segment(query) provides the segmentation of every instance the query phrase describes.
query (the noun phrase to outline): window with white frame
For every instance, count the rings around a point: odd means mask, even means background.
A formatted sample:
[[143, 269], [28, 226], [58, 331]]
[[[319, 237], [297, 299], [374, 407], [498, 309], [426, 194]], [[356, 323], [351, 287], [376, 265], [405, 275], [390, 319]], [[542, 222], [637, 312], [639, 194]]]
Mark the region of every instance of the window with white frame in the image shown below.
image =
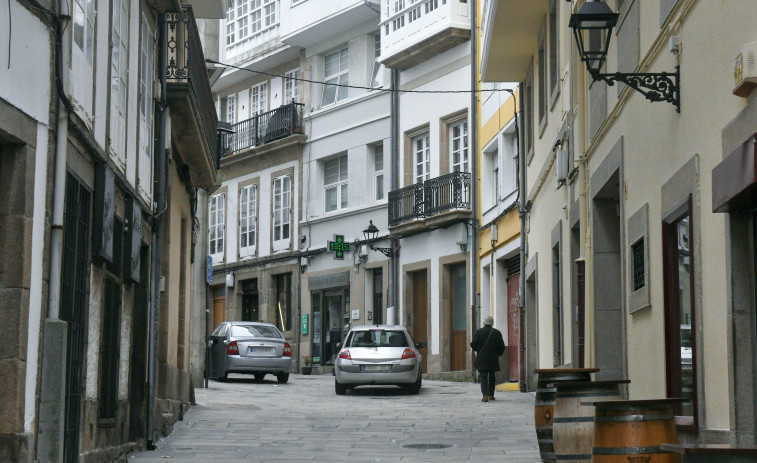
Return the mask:
[[348, 85], [348, 78], [349, 74], [348, 63], [349, 59], [347, 47], [340, 50], [330, 54], [325, 57], [324, 67], [324, 82], [322, 100], [321, 106], [329, 105], [347, 98], [348, 94], [348, 88], [341, 85]]
[[268, 111], [268, 105], [267, 82], [263, 82], [252, 87], [250, 93], [251, 97], [251, 101], [250, 108], [251, 114], [261, 114]]
[[94, 38], [95, 28], [96, 4], [95, 0], [74, 0], [72, 5], [73, 13], [73, 28], [72, 57], [71, 68], [74, 72], [73, 87], [73, 93], [78, 103], [88, 115], [92, 116], [93, 88], [93, 68], [95, 48], [95, 42]]
[[489, 199], [489, 207], [493, 207], [497, 205], [500, 197], [500, 176], [499, 153], [496, 143], [494, 149], [487, 153], [491, 175], [489, 179], [491, 195]]
[[375, 193], [375, 200], [379, 201], [384, 199], [384, 163], [383, 144], [378, 144], [374, 146], [374, 169], [375, 185], [374, 189]]
[[374, 62], [371, 83], [371, 88], [376, 88], [383, 87], [384, 71], [384, 66], [379, 60], [381, 52], [381, 34], [377, 32], [374, 36]]
[[129, 39], [129, 13], [127, 0], [115, 0], [111, 2], [112, 8], [111, 65], [110, 86], [111, 91], [110, 100], [110, 124], [109, 143], [111, 152], [116, 156], [117, 163], [121, 168], [125, 168], [126, 162], [126, 123], [127, 101], [128, 63]]
[[291, 175], [286, 175], [274, 178], [273, 183], [273, 247], [274, 251], [285, 249], [289, 247], [291, 230], [290, 228], [291, 222], [290, 218], [291, 208]]
[[218, 194], [213, 196], [209, 200], [209, 252], [214, 263], [219, 263], [224, 261], [224, 244], [225, 222], [225, 194]]
[[449, 131], [450, 143], [450, 152], [452, 172], [469, 172], [468, 136], [468, 125], [467, 121], [462, 121], [450, 125]]
[[419, 136], [412, 139], [413, 146], [414, 164], [414, 177], [415, 183], [422, 183], [425, 181], [430, 179], [430, 138], [428, 133]]
[[410, 23], [420, 18], [421, 16], [421, 7], [419, 6], [417, 7], [412, 9], [407, 13], [408, 19], [408, 23]]
[[239, 254], [240, 258], [252, 257], [255, 253], [256, 245], [256, 228], [257, 194], [257, 186], [253, 184], [242, 187], [239, 193], [239, 202], [240, 206], [239, 215], [239, 229], [240, 233], [239, 240]]
[[296, 103], [299, 101], [300, 83], [299, 81], [300, 77], [300, 73], [299, 69], [295, 69], [284, 74], [284, 84], [285, 104], [290, 104], [293, 99]]
[[227, 13], [226, 22], [226, 42], [227, 46], [242, 41], [259, 33], [263, 30], [277, 23], [277, 9], [276, 2], [279, 0], [234, 0], [232, 6]]
[[338, 210], [348, 208], [348, 157], [346, 154], [324, 162], [324, 180], [325, 202], [325, 212], [332, 212]]
[[235, 95], [229, 95], [226, 99], [226, 122], [234, 124], [235, 120], [235, 112], [236, 100]]
[[152, 165], [152, 142], [153, 112], [154, 106], [153, 102], [154, 56], [154, 35], [147, 18], [143, 15], [140, 27], [141, 36], [139, 82], [139, 145], [138, 190], [148, 199], [152, 191], [151, 171]]

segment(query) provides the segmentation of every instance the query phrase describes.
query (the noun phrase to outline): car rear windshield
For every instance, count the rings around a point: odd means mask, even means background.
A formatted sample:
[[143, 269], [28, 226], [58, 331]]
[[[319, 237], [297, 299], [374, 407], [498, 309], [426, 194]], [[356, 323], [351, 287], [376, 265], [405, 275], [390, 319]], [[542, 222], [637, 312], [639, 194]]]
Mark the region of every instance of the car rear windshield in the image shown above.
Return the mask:
[[233, 337], [256, 337], [277, 338], [281, 338], [282, 336], [276, 328], [271, 326], [251, 325], [232, 325], [230, 335]]
[[364, 331], [353, 331], [346, 343], [346, 347], [367, 347], [371, 348], [382, 347], [409, 347], [406, 337], [403, 331], [382, 330], [368, 330]]

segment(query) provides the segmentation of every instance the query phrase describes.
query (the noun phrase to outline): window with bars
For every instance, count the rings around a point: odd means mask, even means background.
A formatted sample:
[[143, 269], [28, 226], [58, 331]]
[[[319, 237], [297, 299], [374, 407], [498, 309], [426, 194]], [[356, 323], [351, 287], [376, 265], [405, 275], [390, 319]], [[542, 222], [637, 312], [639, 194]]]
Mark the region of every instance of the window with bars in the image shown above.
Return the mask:
[[219, 263], [223, 261], [224, 257], [225, 207], [225, 194], [218, 194], [211, 197], [209, 201], [209, 251], [214, 263]]
[[646, 285], [645, 266], [645, 256], [644, 239], [642, 238], [632, 245], [633, 271], [633, 290], [636, 291], [642, 288]]
[[412, 139], [415, 171], [414, 176], [415, 183], [422, 183], [425, 181], [430, 179], [430, 138], [428, 133], [419, 136]]
[[468, 136], [468, 124], [466, 120], [450, 125], [450, 155], [452, 168], [452, 172], [469, 172]]
[[118, 404], [119, 366], [120, 352], [121, 300], [121, 285], [114, 279], [106, 277], [104, 283], [104, 293], [102, 303], [102, 311], [103, 321], [100, 354], [100, 364], [99, 419], [113, 419], [117, 418]]
[[285, 73], [284, 76], [284, 89], [285, 99], [284, 103], [287, 104], [291, 103], [292, 101], [299, 102], [300, 88], [300, 73], [299, 69], [295, 69]]
[[252, 257], [255, 253], [256, 245], [256, 224], [257, 186], [253, 184], [241, 188], [239, 202], [240, 206], [239, 219], [239, 228], [240, 232], [239, 241], [239, 250], [240, 258]]
[[348, 49], [347, 47], [330, 54], [325, 57], [324, 66], [324, 82], [321, 106], [326, 106], [342, 100], [348, 97], [348, 88], [342, 85], [348, 85], [349, 69], [349, 60]]
[[349, 203], [348, 198], [348, 158], [346, 154], [342, 156], [329, 160], [324, 163], [324, 179], [325, 201], [325, 212], [331, 212], [347, 208]]
[[273, 182], [273, 245], [274, 251], [285, 249], [289, 247], [291, 228], [290, 230], [291, 196], [291, 175], [283, 175], [285, 176], [276, 177]]

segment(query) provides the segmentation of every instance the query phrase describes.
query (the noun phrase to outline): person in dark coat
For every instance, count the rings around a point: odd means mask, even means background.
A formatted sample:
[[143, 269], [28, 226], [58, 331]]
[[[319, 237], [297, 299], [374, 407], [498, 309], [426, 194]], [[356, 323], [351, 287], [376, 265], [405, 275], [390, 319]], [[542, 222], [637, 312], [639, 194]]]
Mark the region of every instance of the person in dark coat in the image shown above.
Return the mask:
[[499, 363], [499, 358], [505, 351], [505, 346], [501, 332], [493, 327], [493, 317], [487, 316], [484, 321], [484, 326], [476, 331], [473, 336], [473, 339], [470, 345], [476, 353], [476, 367], [480, 374], [480, 383], [483, 396], [482, 401], [487, 402], [490, 400], [495, 400], [494, 396], [495, 384], [495, 373], [500, 370]]

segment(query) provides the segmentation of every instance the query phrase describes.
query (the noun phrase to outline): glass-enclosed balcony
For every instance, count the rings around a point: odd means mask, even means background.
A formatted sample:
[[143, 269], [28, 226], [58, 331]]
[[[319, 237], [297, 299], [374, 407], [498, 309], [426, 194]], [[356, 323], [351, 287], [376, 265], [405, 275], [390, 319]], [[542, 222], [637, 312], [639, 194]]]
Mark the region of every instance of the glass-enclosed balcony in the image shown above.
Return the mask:
[[381, 41], [381, 61], [388, 67], [403, 70], [415, 65], [467, 41], [470, 37], [471, 26], [470, 5], [467, 0], [382, 0]]
[[282, 2], [281, 33], [281, 40], [290, 45], [306, 48], [331, 39], [355, 27], [368, 21], [378, 21], [379, 16], [374, 0], [294, 0]]
[[454, 172], [389, 192], [388, 201], [389, 226], [392, 234], [400, 235], [411, 233], [421, 229], [443, 226], [469, 218], [471, 211], [471, 174], [466, 172]]

